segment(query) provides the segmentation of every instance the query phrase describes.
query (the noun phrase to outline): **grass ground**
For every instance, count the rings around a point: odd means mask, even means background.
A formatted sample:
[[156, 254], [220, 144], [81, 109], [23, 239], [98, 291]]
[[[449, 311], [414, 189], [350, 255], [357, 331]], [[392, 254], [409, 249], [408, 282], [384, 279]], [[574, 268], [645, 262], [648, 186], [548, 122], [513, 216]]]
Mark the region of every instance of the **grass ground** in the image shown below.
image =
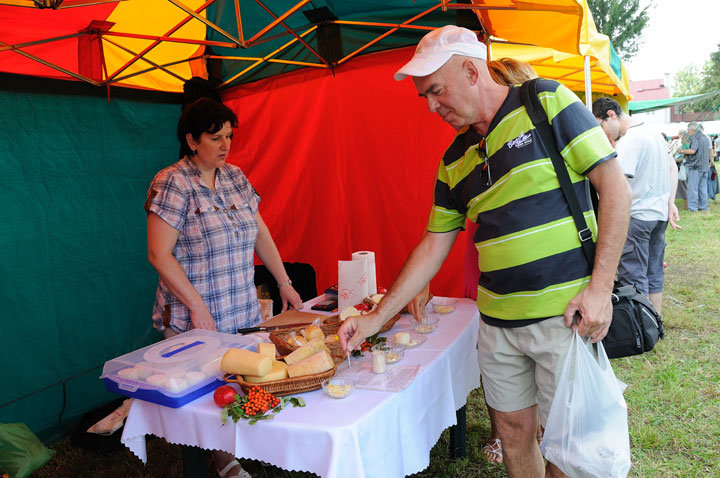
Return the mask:
[[[615, 374], [629, 386], [625, 394], [629, 410], [629, 422], [633, 467], [630, 477], [720, 477], [720, 370], [718, 358], [720, 337], [720, 197], [717, 203], [711, 201], [709, 212], [690, 213], [681, 210], [682, 231], [667, 231], [667, 263], [663, 313], [666, 337], [652, 352], [640, 356], [614, 360]], [[73, 446], [68, 438], [51, 446], [57, 453], [49, 463], [35, 473], [35, 477], [181, 477], [180, 448], [151, 436], [148, 440], [149, 463], [144, 465], [124, 447], [112, 452], [88, 452]], [[480, 392], [476, 391], [468, 398], [468, 457], [455, 461], [448, 458], [449, 439], [446, 431], [432, 450], [430, 467], [414, 476], [421, 478], [440, 477], [497, 478], [506, 476], [502, 465], [490, 465], [483, 458], [479, 448], [489, 438], [489, 424]], [[256, 478], [302, 477], [315, 475], [289, 472], [250, 461], [244, 465]], [[217, 476], [211, 470], [208, 476]]]

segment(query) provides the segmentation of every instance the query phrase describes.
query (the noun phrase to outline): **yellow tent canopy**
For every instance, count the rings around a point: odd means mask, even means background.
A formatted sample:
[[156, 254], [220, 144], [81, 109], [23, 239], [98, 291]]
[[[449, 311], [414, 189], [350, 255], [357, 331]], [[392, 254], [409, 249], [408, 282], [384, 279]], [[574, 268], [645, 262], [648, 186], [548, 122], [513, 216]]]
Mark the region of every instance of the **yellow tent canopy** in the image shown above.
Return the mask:
[[[312, 67], [333, 70], [359, 54], [415, 44], [424, 33], [445, 24], [459, 23], [458, 10], [474, 10], [478, 20], [468, 27], [511, 42], [532, 44], [578, 55], [591, 55], [601, 64], [605, 61], [594, 53], [602, 50], [584, 0], [475, 0], [462, 2], [443, 0], [325, 0], [326, 7], [315, 8], [308, 0], [237, 0], [230, 2], [191, 0], [0, 0], [0, 71], [57, 78], [74, 78], [100, 86], [108, 84], [165, 91], [181, 91], [183, 82], [194, 75], [205, 75], [205, 64], [209, 64], [220, 82], [226, 85], [248, 82], [301, 67]], [[322, 29], [336, 28], [342, 38], [340, 53], [334, 56], [321, 46]]]
[[[548, 48], [526, 45], [511, 44], [495, 42], [491, 44], [491, 58], [496, 59], [507, 57], [526, 62], [531, 65], [540, 77], [556, 79], [575, 92], [585, 91], [585, 72], [584, 57], [580, 55], [561, 52]], [[607, 64], [591, 56], [590, 78], [593, 92], [611, 95], [619, 94], [627, 97], [629, 93], [629, 87], [627, 75], [623, 66], [622, 68], [622, 81]]]

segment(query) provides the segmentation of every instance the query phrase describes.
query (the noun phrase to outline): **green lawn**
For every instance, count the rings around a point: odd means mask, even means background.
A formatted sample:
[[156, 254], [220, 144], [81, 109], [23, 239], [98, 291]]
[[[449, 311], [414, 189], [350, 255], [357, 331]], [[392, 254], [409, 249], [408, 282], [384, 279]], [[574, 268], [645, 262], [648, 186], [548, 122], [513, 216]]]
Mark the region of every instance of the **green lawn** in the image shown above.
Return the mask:
[[[681, 210], [682, 230], [667, 232], [666, 278], [663, 308], [666, 336], [653, 351], [642, 356], [613, 360], [617, 377], [629, 385], [626, 394], [629, 410], [629, 421], [633, 466], [630, 477], [720, 477], [720, 370], [718, 356], [720, 341], [720, 207], [718, 203], [711, 201], [709, 212], [690, 213]], [[125, 449], [110, 453], [90, 453], [74, 448], [67, 439], [52, 446], [57, 452], [51, 462], [33, 475], [39, 477], [101, 476], [106, 477], [161, 477], [180, 476], [180, 454], [178, 448], [159, 439], [148, 438], [149, 463], [145, 466]], [[503, 465], [489, 465], [478, 450], [489, 436], [489, 424], [479, 390], [468, 399], [468, 458], [456, 461], [448, 458], [448, 433], [444, 433], [432, 451], [430, 467], [414, 476], [421, 477], [506, 477]], [[288, 472], [248, 461], [245, 466], [256, 478], [297, 477], [314, 475]], [[208, 476], [216, 476], [213, 470]]]

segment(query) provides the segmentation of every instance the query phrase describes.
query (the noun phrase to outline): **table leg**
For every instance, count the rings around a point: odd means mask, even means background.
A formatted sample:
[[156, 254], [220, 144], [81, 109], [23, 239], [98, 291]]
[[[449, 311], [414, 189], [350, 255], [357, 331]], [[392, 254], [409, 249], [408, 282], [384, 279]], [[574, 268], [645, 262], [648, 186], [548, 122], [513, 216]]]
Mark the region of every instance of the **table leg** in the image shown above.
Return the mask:
[[452, 426], [449, 428], [450, 440], [450, 457], [454, 459], [459, 458], [463, 458], [467, 456], [466, 447], [466, 405], [456, 411], [457, 424]]
[[199, 447], [193, 446], [181, 445], [181, 450], [183, 466], [183, 478], [192, 478], [207, 477], [206, 450]]

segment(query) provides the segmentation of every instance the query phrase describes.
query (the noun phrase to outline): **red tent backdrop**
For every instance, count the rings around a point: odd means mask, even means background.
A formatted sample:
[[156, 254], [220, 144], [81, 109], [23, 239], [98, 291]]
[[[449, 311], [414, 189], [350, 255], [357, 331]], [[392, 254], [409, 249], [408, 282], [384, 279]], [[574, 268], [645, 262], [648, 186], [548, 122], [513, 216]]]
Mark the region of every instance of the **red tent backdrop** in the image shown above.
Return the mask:
[[[440, 158], [456, 133], [438, 117], [429, 113], [425, 101], [419, 98], [411, 81], [396, 82], [391, 75], [412, 56], [413, 47], [368, 55], [344, 66], [333, 76], [326, 71], [306, 69], [234, 88], [224, 93], [224, 101], [239, 115], [239, 125], [228, 161], [241, 167], [261, 196], [260, 212], [271, 231], [284, 261], [311, 263], [316, 268], [318, 291], [337, 283], [337, 259], [348, 260], [353, 251], [375, 250], [379, 285], [389, 286], [423, 233], [432, 201], [434, 181]], [[462, 258], [465, 238], [462, 232], [446, 263], [431, 284], [431, 291], [437, 295], [460, 296], [462, 289]]]

